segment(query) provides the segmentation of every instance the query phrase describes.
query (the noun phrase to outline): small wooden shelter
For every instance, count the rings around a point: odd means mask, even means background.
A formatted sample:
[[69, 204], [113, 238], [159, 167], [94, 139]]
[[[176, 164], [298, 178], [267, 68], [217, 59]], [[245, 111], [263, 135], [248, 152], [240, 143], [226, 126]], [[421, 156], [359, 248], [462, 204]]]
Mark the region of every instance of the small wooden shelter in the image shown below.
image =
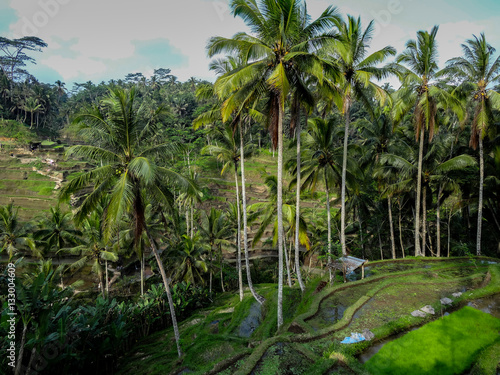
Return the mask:
[[345, 257], [341, 257], [328, 264], [328, 266], [335, 271], [338, 270], [342, 272], [344, 277], [344, 283], [346, 280], [346, 275], [352, 272], [361, 266], [362, 272], [362, 279], [364, 279], [364, 265], [369, 261], [358, 258], [350, 256]]

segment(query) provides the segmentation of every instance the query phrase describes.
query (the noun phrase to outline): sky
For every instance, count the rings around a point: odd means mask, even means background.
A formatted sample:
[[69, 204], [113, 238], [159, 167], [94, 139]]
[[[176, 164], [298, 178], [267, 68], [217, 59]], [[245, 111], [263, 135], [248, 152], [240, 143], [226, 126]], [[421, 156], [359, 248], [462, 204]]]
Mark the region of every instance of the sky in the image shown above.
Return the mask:
[[[90, 80], [95, 83], [112, 79], [122, 79], [129, 73], [141, 72], [148, 78], [156, 68], [170, 68], [172, 73], [182, 82], [192, 77], [214, 81], [215, 77], [208, 67], [210, 60], [206, 54], [206, 44], [211, 36], [231, 37], [237, 32], [249, 30], [241, 19], [231, 16], [228, 0], [0, 0], [0, 35], [11, 39], [31, 35], [41, 38], [49, 45], [40, 53], [32, 54], [38, 64], [28, 66], [28, 70], [41, 82], [52, 83], [59, 79], [71, 87], [74, 82], [85, 82]], [[429, 30], [435, 25], [440, 25], [437, 37], [440, 63], [443, 67], [447, 59], [462, 55], [460, 44], [484, 31], [489, 43], [500, 51], [500, 0], [479, 0], [475, 2], [458, 0], [307, 0], [308, 13], [315, 19], [329, 6], [336, 6], [343, 15], [360, 16], [365, 27], [372, 19], [375, 23], [375, 32], [371, 47], [373, 51], [391, 45], [400, 53], [409, 39], [415, 39], [417, 30]]]

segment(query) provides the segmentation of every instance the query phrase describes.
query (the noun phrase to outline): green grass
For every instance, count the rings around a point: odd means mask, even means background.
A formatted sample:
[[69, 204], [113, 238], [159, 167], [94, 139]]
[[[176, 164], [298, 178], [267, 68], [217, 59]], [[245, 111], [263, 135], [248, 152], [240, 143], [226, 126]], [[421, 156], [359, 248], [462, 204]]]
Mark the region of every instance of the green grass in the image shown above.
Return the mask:
[[55, 186], [55, 182], [51, 181], [35, 180], [4, 180], [0, 182], [0, 189], [5, 189], [10, 191], [14, 191], [18, 190], [27, 192], [28, 191], [36, 193], [40, 195], [48, 196], [52, 195]]
[[366, 363], [366, 367], [372, 374], [403, 374], [407, 375], [436, 374], [444, 375], [461, 373], [470, 367], [478, 355], [480, 351], [499, 340], [500, 320], [478, 310], [468, 307], [464, 308], [441, 319], [430, 323], [415, 331], [410, 332], [401, 338], [387, 344], [374, 356]]

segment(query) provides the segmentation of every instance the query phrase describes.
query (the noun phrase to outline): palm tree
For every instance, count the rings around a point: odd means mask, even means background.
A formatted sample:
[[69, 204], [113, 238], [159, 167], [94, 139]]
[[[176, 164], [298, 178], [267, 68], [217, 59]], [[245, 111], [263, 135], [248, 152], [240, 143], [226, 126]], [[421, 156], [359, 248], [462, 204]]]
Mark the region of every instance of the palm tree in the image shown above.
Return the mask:
[[[394, 114], [395, 123], [399, 123], [403, 118], [405, 114], [412, 110], [415, 128], [415, 136], [419, 145], [418, 166], [415, 211], [415, 256], [421, 255], [420, 238], [420, 216], [422, 183], [421, 179], [425, 137], [425, 133], [427, 129], [430, 143], [437, 129], [438, 115], [440, 109], [452, 108], [462, 118], [461, 104], [440, 84], [434, 81], [444, 73], [438, 71], [436, 35], [439, 27], [435, 25], [430, 32], [424, 31], [417, 31], [417, 40], [409, 40], [406, 44], [406, 50], [396, 57], [397, 64], [394, 68], [402, 84], [401, 88], [395, 93]], [[401, 66], [405, 64], [408, 68]]]
[[210, 277], [209, 282], [209, 286], [210, 294], [212, 291], [212, 271], [213, 273], [212, 265], [213, 255], [217, 250], [219, 259], [222, 292], [225, 292], [223, 280], [223, 268], [222, 245], [229, 245], [230, 228], [228, 225], [225, 215], [221, 212], [212, 207], [209, 214], [205, 213], [204, 219], [202, 221], [200, 228], [203, 235], [210, 245], [209, 266]]
[[23, 106], [23, 110], [26, 112], [30, 112], [31, 118], [30, 125], [30, 129], [32, 129], [33, 125], [33, 115], [44, 107], [39, 103], [38, 99], [32, 97], [28, 97], [25, 101], [24, 105]]
[[163, 107], [158, 108], [152, 116], [145, 116], [143, 106], [136, 105], [136, 89], [125, 90], [118, 88], [110, 88], [109, 96], [102, 101], [100, 106], [79, 115], [75, 120], [79, 125], [80, 133], [90, 145], [79, 145], [71, 147], [67, 152], [68, 156], [83, 157], [99, 166], [70, 181], [60, 192], [60, 199], [68, 199], [73, 194], [89, 187], [91, 192], [85, 196], [80, 206], [76, 209], [75, 216], [77, 222], [81, 222], [95, 209], [106, 195], [110, 198], [104, 209], [103, 217], [104, 233], [108, 239], [122, 217], [129, 214], [133, 221], [135, 229], [134, 238], [138, 241], [144, 231], [152, 247], [166, 290], [178, 353], [181, 357], [178, 330], [174, 307], [168, 279], [155, 242], [149, 229], [145, 214], [146, 200], [170, 211], [175, 212], [173, 195], [171, 188], [175, 186], [186, 191], [194, 191], [195, 187], [189, 180], [161, 165], [179, 148], [171, 143], [151, 144], [147, 140], [158, 130], [158, 118], [164, 111]]
[[342, 255], [347, 256], [345, 231], [346, 223], [346, 184], [347, 162], [347, 152], [351, 114], [351, 106], [354, 100], [358, 100], [365, 104], [365, 109], [371, 112], [371, 94], [381, 101], [385, 99], [387, 92], [370, 80], [375, 79], [381, 79], [387, 77], [391, 70], [386, 67], [376, 67], [390, 56], [395, 55], [396, 51], [393, 47], [389, 46], [367, 55], [374, 29], [374, 21], [370, 22], [364, 31], [360, 19], [348, 15], [347, 22], [338, 19], [335, 23], [340, 33], [332, 43], [330, 55], [334, 69], [340, 71], [340, 75], [336, 75], [330, 83], [326, 81], [331, 91], [335, 103], [345, 118], [345, 124], [343, 154], [341, 196], [341, 237]]
[[[265, 231], [269, 225], [273, 225], [273, 244], [275, 246], [278, 238], [277, 211], [277, 207], [276, 203], [277, 195], [277, 178], [273, 175], [265, 175], [264, 182], [268, 189], [269, 193], [269, 201], [256, 203], [252, 204], [249, 208], [249, 212], [253, 212], [261, 217], [260, 225], [254, 236], [253, 243], [255, 244], [260, 241]], [[308, 251], [310, 248], [310, 243], [307, 231], [307, 225], [304, 217], [299, 215], [299, 222], [297, 226], [296, 219], [297, 221], [296, 209], [291, 194], [289, 189], [285, 193], [284, 202], [282, 206], [283, 218], [287, 224], [288, 230], [284, 231], [284, 240], [288, 236], [291, 242], [291, 238], [298, 239], [299, 244], [306, 246]], [[286, 259], [286, 266], [289, 286], [291, 287], [290, 264], [292, 259]], [[297, 227], [299, 232], [296, 234]]]
[[278, 256], [279, 260], [277, 324], [279, 329], [283, 323], [282, 305], [283, 291], [283, 243], [282, 192], [283, 154], [283, 115], [288, 94], [300, 85], [304, 86], [302, 79], [304, 74], [321, 74], [321, 62], [313, 52], [332, 36], [323, 32], [333, 25], [333, 21], [337, 17], [335, 8], [328, 7], [317, 20], [310, 21], [305, 5], [299, 0], [261, 0], [258, 5], [256, 0], [232, 0], [230, 5], [233, 15], [242, 17], [251, 30], [253, 34], [239, 33], [232, 38], [212, 37], [208, 45], [209, 57], [223, 52], [234, 53], [243, 57], [244, 64], [228, 73], [219, 77], [215, 84], [215, 89], [219, 97], [225, 100], [223, 107], [223, 121], [235, 113], [239, 115], [259, 98], [266, 96], [268, 123], [274, 148], [278, 150], [277, 174], [278, 182], [277, 202], [278, 208]]
[[493, 108], [500, 108], [500, 94], [494, 90], [491, 86], [500, 82], [500, 57], [494, 58], [495, 49], [487, 43], [484, 33], [480, 33], [480, 37], [473, 35], [474, 39], [467, 40], [466, 44], [462, 44], [463, 57], [454, 58], [448, 61], [446, 71], [452, 78], [458, 79], [460, 83], [455, 92], [472, 103], [474, 109], [470, 142], [470, 146], [475, 150], [479, 144], [479, 191], [476, 248], [476, 254], [481, 256], [481, 238], [483, 201], [484, 167], [483, 139], [489, 126], [493, 124]]
[[[106, 261], [117, 261], [118, 257], [107, 244], [109, 241], [105, 239], [102, 226], [102, 215], [101, 210], [96, 210], [81, 223], [82, 235], [82, 244], [74, 247], [68, 250], [71, 254], [79, 255], [80, 259], [72, 264], [71, 263], [70, 269], [77, 270], [90, 263], [92, 264], [92, 271], [97, 274], [100, 285], [103, 298], [106, 298], [105, 291], [107, 279], [105, 283], [103, 270], [101, 260]], [[107, 269], [107, 262], [106, 264], [106, 271]]]
[[[472, 166], [476, 165], [475, 160], [468, 155], [463, 154], [454, 157], [450, 157], [449, 152], [450, 143], [453, 142], [453, 137], [446, 135], [440, 137], [439, 142], [435, 142], [427, 151], [423, 157], [424, 161], [422, 166], [420, 179], [422, 182], [422, 204], [423, 208], [422, 212], [423, 216], [422, 235], [422, 251], [421, 255], [425, 256], [425, 252], [427, 231], [427, 192], [432, 193], [432, 185], [436, 184], [453, 184], [453, 181], [448, 177], [448, 173], [454, 171], [459, 171]], [[415, 173], [418, 173], [418, 168], [415, 167], [415, 161], [417, 158], [412, 147], [401, 148], [399, 155], [388, 153], [383, 154], [380, 159], [382, 164], [396, 169], [399, 173], [400, 179], [393, 186], [389, 186], [387, 190], [403, 190], [405, 185], [407, 190], [413, 190], [415, 182], [419, 180], [418, 175], [415, 179]], [[442, 189], [440, 186], [437, 198], [438, 205], [441, 198]], [[386, 174], [391, 172], [386, 170], [382, 173]], [[440, 247], [438, 244], [438, 253], [440, 253]]]
[[29, 248], [36, 255], [41, 255], [36, 248], [35, 243], [29, 234], [30, 233], [30, 229], [28, 225], [24, 225], [20, 222], [17, 213], [19, 208], [14, 208], [13, 203], [11, 203], [5, 206], [0, 206], [0, 239], [1, 247], [0, 252], [6, 251], [9, 256], [9, 261], [11, 261], [14, 255], [19, 252], [23, 248]]
[[[326, 197], [327, 227], [328, 228], [327, 245], [328, 262], [331, 263], [332, 245], [331, 214], [330, 205], [330, 197], [331, 187], [340, 185], [341, 177], [341, 171], [340, 167], [341, 163], [342, 151], [335, 143], [338, 134], [338, 130], [333, 119], [327, 121], [320, 118], [309, 119], [308, 132], [304, 134], [303, 144], [305, 149], [310, 156], [309, 160], [305, 161], [303, 172], [304, 176], [303, 189], [309, 188], [314, 192], [317, 186], [318, 180], [324, 182]], [[330, 281], [332, 278], [332, 274], [330, 269]]]
[[[237, 220], [237, 258], [239, 281], [239, 287], [240, 301], [243, 301], [243, 285], [242, 278], [241, 255], [241, 222], [240, 203], [238, 177], [238, 168], [239, 162], [243, 163], [243, 160], [251, 155], [252, 151], [251, 145], [247, 144], [243, 151], [243, 159], [241, 159], [240, 144], [240, 135], [239, 131], [233, 131], [232, 125], [227, 123], [222, 131], [215, 129], [211, 133], [218, 143], [212, 145], [208, 145], [203, 148], [201, 152], [216, 155], [218, 160], [224, 162], [221, 174], [223, 174], [229, 167], [233, 166], [236, 194]], [[251, 281], [251, 277], [247, 269], [247, 277], [250, 280], [249, 285], [252, 290], [253, 288]], [[245, 251], [245, 261], [248, 260], [248, 255]], [[250, 263], [247, 261], [247, 268]], [[254, 290], [251, 295], [255, 295]]]
[[[250, 269], [250, 265], [248, 247], [248, 243], [246, 197], [246, 187], [244, 161], [250, 154], [246, 149], [244, 140], [242, 135], [244, 134], [241, 124], [242, 118], [241, 114], [236, 114], [231, 123], [225, 131], [222, 138], [223, 143], [229, 142], [228, 147], [233, 150], [226, 156], [233, 159], [235, 170], [235, 177], [237, 201], [238, 215], [238, 220], [241, 216], [239, 213], [240, 206], [237, 178], [238, 159], [241, 167], [241, 180], [243, 220], [243, 246], [245, 257], [245, 261], [248, 286], [253, 296], [261, 305], [264, 301], [263, 297], [257, 294], [253, 286]], [[217, 59], [211, 63], [210, 69], [215, 71], [219, 75], [227, 74], [243, 65], [242, 58], [230, 56], [224, 59]], [[206, 125], [223, 119], [221, 111], [224, 105], [222, 100], [218, 100], [211, 109], [198, 117], [193, 124], [195, 128], [202, 124]], [[250, 114], [255, 117], [261, 114], [255, 110], [248, 110], [245, 119], [250, 121]], [[241, 238], [240, 234], [241, 222], [238, 221], [238, 253], [241, 248]], [[240, 276], [240, 300], [243, 300], [242, 278]], [[217, 97], [214, 87], [210, 92]], [[238, 255], [238, 263], [241, 263], [240, 255]], [[239, 277], [241, 274], [241, 266], [239, 269]], [[239, 133], [239, 138], [235, 135]], [[250, 144], [246, 144], [251, 147]]]
[[207, 272], [208, 268], [203, 258], [207, 251], [206, 246], [201, 242], [201, 238], [198, 232], [192, 237], [183, 234], [181, 242], [169, 250], [168, 257], [175, 265], [174, 270], [172, 273], [173, 278], [179, 281], [184, 281], [196, 285], [197, 282], [204, 285], [204, 280], [202, 273]]
[[[74, 228], [72, 221], [72, 216], [71, 212], [62, 213], [59, 205], [54, 208], [50, 207], [50, 216], [40, 221], [39, 225], [39, 229], [34, 232], [33, 236], [35, 240], [40, 241], [47, 251], [54, 250], [55, 254], [59, 257], [60, 250], [66, 247], [78, 244], [78, 239], [79, 231]], [[63, 272], [61, 272], [61, 285], [64, 286], [63, 281]]]

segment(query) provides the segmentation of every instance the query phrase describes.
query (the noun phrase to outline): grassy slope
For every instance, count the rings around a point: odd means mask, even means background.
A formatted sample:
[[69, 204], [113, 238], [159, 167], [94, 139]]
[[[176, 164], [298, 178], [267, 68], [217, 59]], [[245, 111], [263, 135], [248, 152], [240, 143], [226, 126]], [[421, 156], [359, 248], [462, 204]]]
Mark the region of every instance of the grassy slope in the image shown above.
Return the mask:
[[[235, 296], [223, 295], [212, 309], [199, 312], [181, 324], [182, 345], [185, 355], [179, 360], [176, 356], [171, 330], [163, 331], [144, 340], [122, 359], [119, 374], [131, 374], [139, 372], [146, 374], [176, 373], [187, 368], [194, 374], [250, 374], [298, 374], [302, 373], [323, 374], [333, 369], [339, 373], [367, 373], [366, 369], [354, 357], [373, 343], [365, 342], [348, 346], [339, 344], [340, 340], [354, 331], [370, 327], [378, 340], [393, 334], [430, 321], [435, 317], [415, 318], [408, 314], [416, 307], [431, 304], [437, 309], [440, 297], [463, 288], [471, 288], [456, 303], [500, 292], [500, 266], [471, 267], [468, 262], [452, 260], [443, 262], [416, 262], [418, 266], [402, 272], [382, 271], [377, 275], [364, 280], [345, 284], [339, 283], [318, 293], [314, 292], [320, 280], [316, 279], [309, 283], [306, 291], [302, 297], [298, 288], [285, 288], [285, 324], [281, 331], [276, 333], [276, 285], [258, 285], [258, 292], [267, 298], [263, 308], [262, 323], [249, 338], [237, 337], [238, 329], [253, 301], [248, 291], [242, 304]], [[331, 297], [350, 304], [340, 321], [316, 330], [308, 324]], [[489, 269], [491, 281], [485, 286], [480, 285]], [[416, 290], [414, 298], [407, 300], [410, 290]]]
[[[410, 375], [431, 374], [450, 375], [460, 373], [469, 368], [479, 351], [493, 344], [498, 338], [498, 331], [500, 327], [500, 320], [473, 308], [466, 306], [460, 310], [426, 325], [415, 331], [410, 332], [404, 336], [387, 344], [373, 357], [366, 364], [367, 369], [374, 374], [405, 374]], [[413, 356], [409, 353], [419, 353]]]

